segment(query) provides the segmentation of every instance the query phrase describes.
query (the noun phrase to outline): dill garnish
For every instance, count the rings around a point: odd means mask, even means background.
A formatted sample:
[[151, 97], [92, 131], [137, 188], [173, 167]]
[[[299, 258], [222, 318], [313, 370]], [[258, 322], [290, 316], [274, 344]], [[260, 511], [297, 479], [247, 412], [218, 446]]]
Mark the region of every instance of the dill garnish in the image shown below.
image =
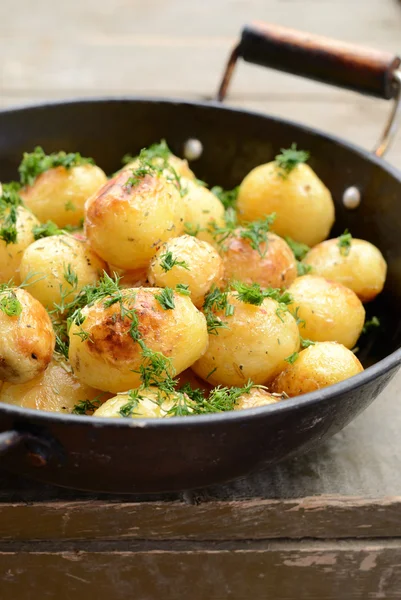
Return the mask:
[[42, 147], [38, 146], [30, 153], [25, 152], [21, 163], [19, 167], [20, 181], [23, 186], [29, 185], [33, 185], [37, 177], [41, 174], [50, 169], [61, 166], [67, 169], [86, 164], [95, 164], [93, 158], [82, 157], [80, 153], [68, 153], [61, 151], [46, 155]]

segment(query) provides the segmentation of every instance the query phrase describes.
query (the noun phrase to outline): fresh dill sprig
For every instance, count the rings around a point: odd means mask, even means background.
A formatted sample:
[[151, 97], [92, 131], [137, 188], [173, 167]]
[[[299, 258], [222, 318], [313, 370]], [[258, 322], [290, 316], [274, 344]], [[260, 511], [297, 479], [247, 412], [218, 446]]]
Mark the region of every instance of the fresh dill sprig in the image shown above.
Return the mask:
[[295, 363], [299, 356], [299, 354], [298, 352], [294, 352], [289, 356], [284, 359], [287, 362], [292, 365]]
[[235, 307], [228, 302], [228, 291], [220, 291], [217, 287], [213, 287], [205, 297], [203, 306], [203, 310], [206, 320], [209, 334], [217, 335], [220, 328], [227, 328], [227, 323], [214, 313], [218, 311], [224, 311], [225, 317], [233, 316]]
[[51, 221], [46, 221], [48, 222], [37, 225], [32, 228], [32, 232], [35, 240], [37, 240], [46, 237], [65, 234], [65, 230], [59, 228], [55, 223]]
[[127, 403], [120, 407], [119, 413], [122, 417], [127, 418], [131, 417], [136, 414], [135, 412], [139, 405], [139, 401], [143, 399], [143, 396], [140, 396], [140, 392], [139, 389], [133, 389], [128, 392], [129, 399]]
[[294, 240], [290, 237], [289, 236], [285, 236], [284, 238], [286, 242], [291, 249], [296, 259], [300, 261], [304, 258], [309, 251], [310, 247], [304, 243], [298, 242]]
[[297, 150], [297, 144], [293, 143], [290, 148], [286, 149], [282, 149], [280, 154], [276, 155], [275, 160], [276, 164], [279, 168], [281, 177], [287, 177], [295, 167], [302, 163], [304, 163], [308, 160], [310, 156], [309, 152]]
[[195, 237], [202, 231], [201, 227], [197, 224], [194, 224], [189, 222], [185, 222], [184, 225], [184, 233], [191, 236]]
[[[276, 217], [275, 213], [266, 215], [264, 219], [250, 222], [240, 228], [240, 237], [248, 240], [252, 249], [256, 250], [261, 257], [264, 257], [267, 251], [267, 240], [268, 242], [267, 234]], [[260, 249], [262, 244], [266, 244], [264, 250]]]
[[61, 166], [67, 169], [86, 164], [95, 164], [93, 158], [82, 157], [80, 153], [67, 153], [64, 151], [55, 152], [47, 155], [41, 146], [36, 146], [33, 152], [29, 153], [25, 152], [21, 163], [19, 167], [20, 181], [23, 186], [29, 185], [33, 185], [37, 177], [41, 174], [50, 169]]
[[263, 291], [258, 283], [246, 284], [242, 282], [232, 282], [231, 287], [236, 291], [236, 295], [239, 300], [245, 303], [252, 304], [258, 306], [262, 304], [265, 298]]
[[17, 229], [18, 207], [22, 205], [22, 200], [19, 194], [20, 186], [16, 181], [2, 185], [0, 200], [0, 237], [7, 245], [11, 243], [16, 243], [18, 235]]
[[176, 291], [182, 295], [186, 296], [190, 296], [191, 295], [191, 291], [188, 284], [187, 284], [180, 283], [176, 285]]
[[352, 240], [352, 236], [350, 232], [346, 229], [343, 234], [339, 236], [337, 245], [339, 248], [340, 254], [343, 256], [348, 256], [351, 248]]
[[185, 261], [181, 261], [173, 256], [173, 254], [171, 251], [167, 251], [160, 256], [160, 263], [159, 261], [160, 266], [164, 272], [170, 271], [174, 266], [178, 266], [183, 268], [187, 270], [191, 270]]
[[21, 302], [19, 301], [15, 292], [8, 284], [0, 284], [0, 310], [4, 312], [7, 316], [11, 317], [18, 316], [21, 314], [23, 308]]
[[304, 338], [301, 335], [300, 339], [301, 347], [303, 348], [307, 348], [310, 346], [315, 345], [315, 342], [311, 340]]
[[373, 316], [372, 318], [366, 321], [365, 322], [362, 332], [364, 334], [366, 334], [373, 330], [377, 329], [380, 325], [380, 321], [378, 317], [377, 316]]
[[312, 270], [312, 266], [304, 263], [298, 260], [296, 260], [297, 274], [299, 276], [303, 276], [309, 274]]
[[18, 235], [17, 228], [17, 219], [18, 215], [16, 206], [11, 206], [8, 213], [4, 218], [1, 224], [0, 229], [0, 237], [7, 245], [11, 243], [16, 243]]
[[74, 272], [70, 263], [66, 266], [64, 264], [64, 271], [63, 275], [66, 282], [71, 286], [75, 288], [77, 287], [78, 281], [78, 277], [75, 271]]
[[174, 294], [174, 290], [170, 288], [166, 287], [167, 288], [162, 289], [160, 293], [156, 294], [155, 293], [155, 297], [164, 310], [171, 310], [175, 308]]
[[102, 398], [105, 394], [103, 393], [97, 396], [91, 400], [87, 399], [80, 401], [73, 406], [72, 414], [81, 415], [90, 415], [100, 406], [102, 402]]
[[238, 196], [239, 186], [238, 186], [231, 190], [225, 190], [219, 186], [215, 186], [211, 188], [211, 192], [218, 198], [223, 205], [226, 210], [229, 208], [235, 208]]

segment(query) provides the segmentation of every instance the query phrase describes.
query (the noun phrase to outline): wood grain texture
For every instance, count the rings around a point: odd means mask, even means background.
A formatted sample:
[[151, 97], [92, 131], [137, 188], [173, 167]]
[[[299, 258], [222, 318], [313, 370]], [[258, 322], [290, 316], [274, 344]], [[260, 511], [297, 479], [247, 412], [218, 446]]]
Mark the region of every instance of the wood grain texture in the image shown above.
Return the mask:
[[77, 547], [59, 551], [4, 551], [0, 553], [1, 600], [25, 599], [86, 600], [91, 597], [101, 600], [136, 598], [151, 600], [176, 600], [180, 598], [195, 598], [199, 600], [268, 600], [348, 600], [399, 599], [401, 586], [401, 545], [399, 541], [361, 543], [350, 541], [339, 543], [292, 544], [284, 541], [266, 544], [249, 543], [245, 548], [237, 548], [233, 545], [208, 545], [200, 547], [152, 547], [121, 550], [99, 546], [97, 551], [82, 551]]

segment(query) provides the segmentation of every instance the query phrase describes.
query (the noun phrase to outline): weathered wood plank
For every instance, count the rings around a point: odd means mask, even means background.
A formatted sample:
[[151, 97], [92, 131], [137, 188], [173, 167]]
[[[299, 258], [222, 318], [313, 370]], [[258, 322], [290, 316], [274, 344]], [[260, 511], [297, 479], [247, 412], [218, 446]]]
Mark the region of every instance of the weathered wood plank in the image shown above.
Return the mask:
[[47, 599], [70, 600], [86, 600], [91, 597], [101, 600], [136, 598], [151, 600], [186, 598], [197, 600], [244, 600], [250, 598], [254, 600], [348, 600], [399, 599], [401, 586], [401, 542], [359, 544], [355, 540], [336, 544], [324, 543], [291, 544], [282, 542], [260, 545], [252, 543], [242, 547], [213, 545], [204, 548], [176, 550], [158, 549], [128, 550], [36, 552], [0, 552], [1, 600], [20, 598], [27, 600]]
[[392, 537], [401, 536], [401, 498], [378, 499], [347, 498], [322, 496], [284, 501], [278, 500], [257, 500], [230, 502], [210, 502], [192, 505], [181, 502], [155, 502], [143, 503], [88, 501], [37, 503], [30, 505], [0, 504], [0, 540], [20, 541], [35, 540], [134, 540], [244, 540], [320, 538], [326, 539]]

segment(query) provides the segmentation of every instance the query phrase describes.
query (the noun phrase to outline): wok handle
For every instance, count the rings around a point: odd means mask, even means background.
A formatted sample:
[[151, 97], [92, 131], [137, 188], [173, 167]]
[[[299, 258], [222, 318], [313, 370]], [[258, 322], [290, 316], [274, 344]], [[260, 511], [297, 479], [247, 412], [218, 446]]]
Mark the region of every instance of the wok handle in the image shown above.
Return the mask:
[[240, 40], [231, 53], [217, 95], [217, 101], [223, 101], [226, 96], [236, 63], [239, 58], [249, 62], [351, 90], [389, 100], [394, 99], [393, 107], [383, 132], [373, 151], [378, 156], [383, 156], [388, 149], [397, 130], [397, 121], [401, 111], [401, 72], [399, 68], [401, 61], [399, 57], [388, 52], [370, 49], [320, 36], [299, 31], [276, 25], [255, 21], [243, 28]]
[[25, 446], [27, 460], [33, 467], [42, 467], [47, 465], [50, 461], [55, 459], [60, 463], [61, 453], [61, 449], [59, 445], [56, 441], [44, 436], [40, 436], [27, 431], [19, 430], [18, 429], [5, 431], [0, 434], [0, 457], [6, 454], [22, 444]]

